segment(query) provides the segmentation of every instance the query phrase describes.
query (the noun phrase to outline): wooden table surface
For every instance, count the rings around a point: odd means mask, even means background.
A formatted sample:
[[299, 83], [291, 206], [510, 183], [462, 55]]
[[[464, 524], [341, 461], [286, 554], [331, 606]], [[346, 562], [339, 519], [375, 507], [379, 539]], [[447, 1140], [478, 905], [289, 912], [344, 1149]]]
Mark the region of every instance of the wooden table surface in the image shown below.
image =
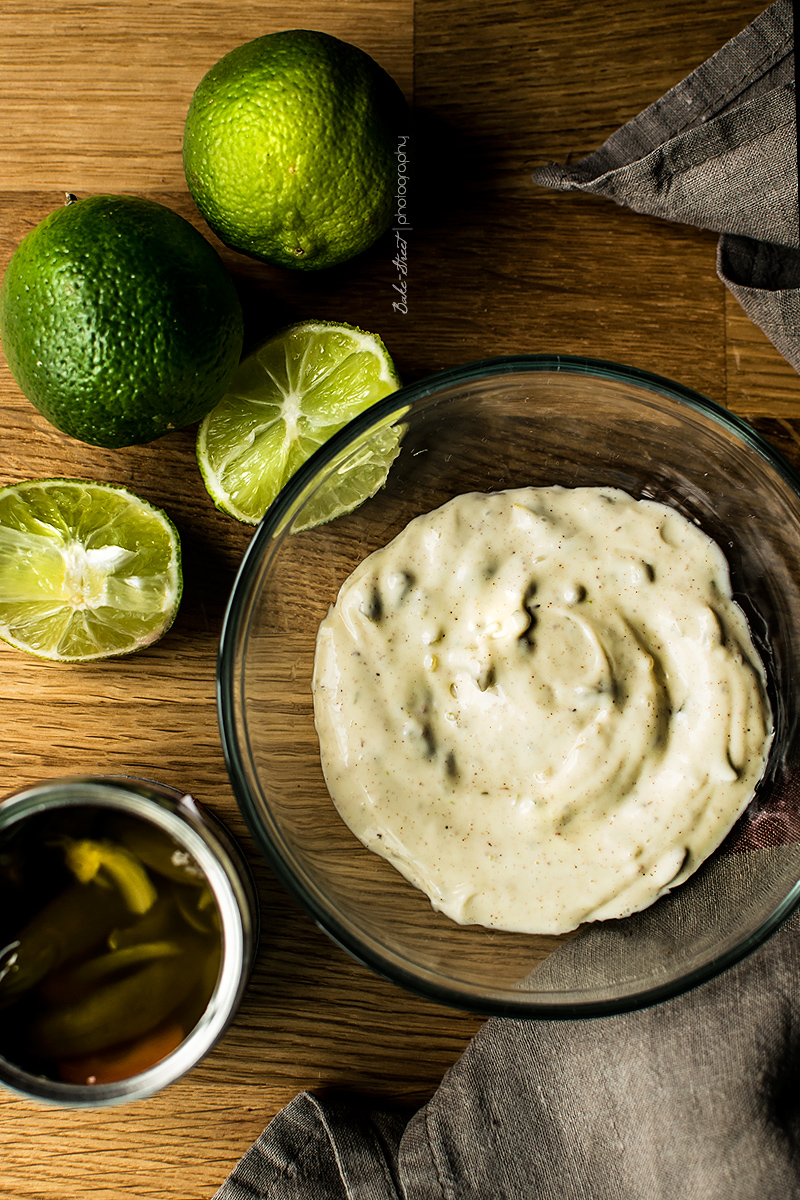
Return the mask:
[[[292, 276], [221, 250], [242, 294], [251, 339], [301, 316], [342, 319], [381, 333], [406, 381], [487, 355], [532, 352], [587, 354], [658, 372], [702, 392], [748, 419], [800, 466], [800, 380], [716, 280], [715, 235], [642, 217], [595, 198], [542, 192], [528, 181], [535, 164], [580, 158], [722, 45], [765, 7], [761, 0], [580, 0], [302, 0], [4, 0], [0, 12], [0, 271], [21, 238], [70, 193], [126, 192], [151, 197], [173, 207], [208, 234], [189, 197], [181, 166], [182, 128], [192, 91], [210, 65], [236, 45], [268, 31], [301, 26], [329, 31], [368, 50], [394, 75], [414, 104], [407, 314], [394, 310], [396, 271], [387, 241], [347, 266], [320, 275]], [[1, 646], [4, 791], [61, 774], [108, 771], [144, 775], [192, 792], [227, 821], [250, 854], [262, 896], [264, 939], [252, 985], [232, 1028], [205, 1062], [159, 1096], [117, 1109], [67, 1112], [0, 1095], [0, 1197], [208, 1199], [271, 1117], [299, 1091], [337, 1089], [410, 1107], [425, 1101], [482, 1021], [406, 994], [378, 979], [335, 947], [287, 897], [251, 848], [227, 779], [214, 711], [216, 650], [227, 595], [252, 530], [216, 513], [197, 472], [192, 429], [143, 447], [107, 452], [72, 441], [49, 426], [22, 397], [3, 361], [0, 367], [0, 485], [35, 476], [76, 475], [127, 484], [171, 514], [183, 537], [186, 594], [177, 622], [162, 643], [127, 660], [82, 666], [48, 664]]]

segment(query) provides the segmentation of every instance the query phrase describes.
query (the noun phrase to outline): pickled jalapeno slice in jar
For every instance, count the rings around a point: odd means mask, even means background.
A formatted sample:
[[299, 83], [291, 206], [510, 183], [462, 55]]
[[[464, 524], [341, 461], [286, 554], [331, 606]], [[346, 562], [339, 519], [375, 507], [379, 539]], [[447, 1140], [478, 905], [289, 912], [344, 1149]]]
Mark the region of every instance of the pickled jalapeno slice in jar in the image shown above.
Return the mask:
[[176, 1049], [199, 1021], [215, 989], [221, 960], [221, 922], [216, 902], [205, 876], [186, 850], [163, 829], [141, 818], [89, 805], [66, 807], [17, 822], [0, 839], [0, 1054], [24, 1070], [56, 1080], [89, 1085], [114, 1082], [141, 1073]]

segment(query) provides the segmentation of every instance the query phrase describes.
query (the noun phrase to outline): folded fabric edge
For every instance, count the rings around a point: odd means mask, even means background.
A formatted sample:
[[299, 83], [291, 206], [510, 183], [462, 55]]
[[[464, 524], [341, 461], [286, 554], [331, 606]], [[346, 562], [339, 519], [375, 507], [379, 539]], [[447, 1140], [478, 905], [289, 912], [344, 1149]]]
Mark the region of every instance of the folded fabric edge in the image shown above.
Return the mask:
[[791, 0], [776, 0], [773, 4], [680, 82], [612, 134], [599, 148], [569, 167], [552, 161], [532, 171], [532, 180], [539, 186], [564, 190], [578, 190], [619, 168], [630, 164], [653, 150], [656, 137], [662, 142], [675, 138], [700, 125], [704, 126], [731, 107], [760, 80], [770, 76], [777, 67], [782, 67], [780, 81], [794, 81], [794, 38]]
[[279, 1111], [235, 1166], [212, 1200], [299, 1200], [313, 1195], [332, 1200], [344, 1200], [356, 1196], [361, 1200], [401, 1200], [395, 1181], [397, 1151], [408, 1117], [395, 1112], [352, 1104], [342, 1097], [320, 1098], [308, 1092], [301, 1092]]
[[[636, 160], [625, 154], [615, 165], [600, 157], [600, 151], [582, 163], [594, 163], [589, 178], [578, 178], [578, 172], [555, 165], [532, 172], [533, 183], [561, 191], [576, 191], [600, 195], [634, 211], [718, 232], [778, 240], [790, 245], [800, 245], [800, 222], [797, 217], [797, 186], [787, 177], [783, 192], [777, 192], [777, 164], [783, 163], [796, 174], [795, 85], [789, 81], [709, 122], [700, 132], [666, 138], [651, 146]], [[742, 168], [749, 162], [749, 174]]]
[[776, 348], [795, 370], [800, 374], [800, 250], [757, 241], [749, 238], [725, 234], [718, 239], [716, 267], [718, 276], [738, 302], [747, 316], [762, 330]]

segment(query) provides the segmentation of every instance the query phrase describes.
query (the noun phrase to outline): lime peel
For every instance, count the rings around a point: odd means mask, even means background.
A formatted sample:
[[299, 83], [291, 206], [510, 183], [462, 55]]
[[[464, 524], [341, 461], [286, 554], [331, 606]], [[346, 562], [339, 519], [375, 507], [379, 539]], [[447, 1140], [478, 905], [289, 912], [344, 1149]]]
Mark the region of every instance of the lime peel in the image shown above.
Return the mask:
[[327, 33], [296, 29], [269, 33], [236, 47], [213, 65], [195, 89], [186, 118], [183, 143], [183, 164], [188, 187], [201, 214], [223, 243], [244, 254], [291, 269], [318, 270], [337, 265], [368, 249], [390, 226], [395, 206], [398, 137], [407, 130], [408, 106], [398, 85], [366, 52]]
[[55, 428], [86, 443], [111, 448], [148, 442], [201, 419], [223, 395], [239, 362], [243, 337], [243, 315], [235, 285], [216, 250], [185, 218], [155, 201], [131, 196], [97, 195], [78, 200], [51, 213], [24, 237], [13, 254], [0, 285], [0, 335], [8, 365], [22, 393]]

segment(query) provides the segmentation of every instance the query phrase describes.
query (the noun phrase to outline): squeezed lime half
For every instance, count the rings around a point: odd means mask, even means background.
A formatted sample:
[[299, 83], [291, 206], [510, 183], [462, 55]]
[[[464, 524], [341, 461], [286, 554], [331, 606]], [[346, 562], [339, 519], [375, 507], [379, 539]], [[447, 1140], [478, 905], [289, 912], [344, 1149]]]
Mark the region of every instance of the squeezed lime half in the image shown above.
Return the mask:
[[123, 487], [77, 479], [30, 480], [0, 489], [0, 638], [23, 651], [54, 661], [76, 663], [130, 654], [157, 641], [172, 624], [181, 601], [182, 581], [179, 535], [168, 515]]
[[[197, 441], [197, 460], [207, 489], [218, 508], [242, 522], [257, 524], [282, 488], [312, 453], [356, 416], [399, 388], [400, 382], [393, 363], [381, 339], [354, 326], [321, 321], [303, 321], [283, 329], [241, 362], [229, 391], [201, 423]], [[313, 527], [354, 509], [382, 486], [399, 449], [401, 430], [388, 423], [340, 464], [339, 468], [306, 504], [303, 521], [295, 529]]]

